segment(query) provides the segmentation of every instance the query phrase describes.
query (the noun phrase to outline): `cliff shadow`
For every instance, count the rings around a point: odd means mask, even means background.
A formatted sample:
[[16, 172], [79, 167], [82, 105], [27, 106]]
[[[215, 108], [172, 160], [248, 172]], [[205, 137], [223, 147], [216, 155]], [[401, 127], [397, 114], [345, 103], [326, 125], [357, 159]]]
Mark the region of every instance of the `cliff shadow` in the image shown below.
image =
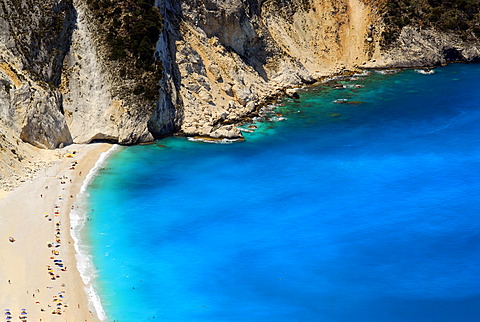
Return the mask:
[[149, 131], [157, 138], [165, 137], [179, 130], [184, 118], [183, 107], [183, 103], [181, 97], [178, 93], [181, 85], [181, 76], [178, 65], [176, 62], [176, 42], [182, 39], [179, 33], [179, 22], [178, 18], [181, 12], [181, 4], [176, 1], [164, 0], [159, 0], [156, 4], [160, 11], [163, 21], [163, 28], [160, 34], [155, 54], [156, 65], [162, 67], [162, 77], [159, 81], [159, 95], [156, 108], [147, 124]]

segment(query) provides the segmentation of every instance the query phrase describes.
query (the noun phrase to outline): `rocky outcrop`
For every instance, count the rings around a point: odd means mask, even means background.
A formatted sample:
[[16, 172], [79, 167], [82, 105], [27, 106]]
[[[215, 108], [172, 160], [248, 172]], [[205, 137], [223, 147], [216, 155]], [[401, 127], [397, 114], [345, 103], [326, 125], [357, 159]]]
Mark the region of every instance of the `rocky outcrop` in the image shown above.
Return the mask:
[[44, 148], [55, 148], [64, 144], [70, 144], [72, 140], [63, 115], [63, 102], [61, 94], [56, 87], [59, 83], [63, 59], [69, 47], [70, 38], [73, 21], [73, 8], [69, 2], [48, 0], [38, 3], [32, 0], [12, 1], [3, 1], [0, 5], [0, 83], [2, 87], [0, 95], [0, 125], [8, 129], [12, 134], [33, 145]]
[[145, 98], [143, 87], [144, 77], [151, 77], [136, 70], [137, 74], [133, 75], [127, 71], [132, 70], [125, 60], [111, 60], [111, 55], [99, 22], [92, 18], [92, 14], [85, 1], [79, 0], [74, 2], [77, 11], [76, 28], [73, 33], [71, 49], [65, 61], [62, 88], [65, 99], [65, 113], [69, 128], [76, 143], [86, 143], [96, 140], [105, 140], [128, 144], [150, 141], [157, 137], [172, 133], [176, 130], [175, 119], [175, 110], [170, 98], [165, 99], [166, 93], [175, 91], [171, 88], [167, 88], [169, 76], [167, 71], [161, 81], [162, 91], [158, 92], [154, 87], [155, 96], [151, 98]]
[[424, 29], [412, 26], [407, 26], [402, 29], [398, 38], [377, 60], [371, 61], [363, 65], [363, 67], [373, 68], [409, 67], [430, 66], [443, 65], [454, 61], [473, 62], [478, 61], [480, 57], [480, 43], [463, 40], [453, 33], [440, 32], [433, 29]]
[[56, 152], [37, 148], [29, 144], [25, 144], [18, 136], [7, 130], [0, 127], [0, 195], [3, 190], [8, 191], [12, 190], [20, 184], [25, 182], [35, 177], [39, 171], [49, 166], [54, 160], [59, 158]]
[[[376, 28], [378, 17], [375, 7], [367, 6], [358, 0], [341, 1], [293, 0], [288, 2], [276, 1], [246, 1], [195, 0], [182, 2], [176, 13], [176, 63], [179, 71], [180, 85], [178, 93], [181, 98], [183, 113], [181, 131], [187, 135], [217, 136], [222, 135], [229, 138], [241, 135], [236, 129], [229, 126], [256, 112], [259, 106], [276, 96], [284, 94], [285, 88], [311, 83], [324, 76], [362, 63], [379, 54], [379, 32]], [[227, 125], [230, 130], [221, 129]]]
[[68, 50], [73, 23], [74, 7], [67, 1], [46, 0], [41, 2], [30, 0], [6, 0], [0, 2], [0, 188], [10, 190], [19, 184], [34, 176], [42, 168], [48, 165], [48, 158], [42, 158], [43, 151], [37, 148], [51, 149], [72, 143], [72, 139], [63, 114], [63, 98], [57, 87], [59, 83], [64, 56]]
[[163, 69], [162, 77], [159, 82], [159, 92], [156, 107], [148, 123], [148, 127], [155, 137], [159, 137], [171, 134], [179, 129], [182, 116], [182, 101], [178, 93], [180, 86], [180, 77], [177, 65], [175, 59], [176, 52], [175, 44], [178, 34], [175, 29], [175, 24], [172, 20], [178, 10], [178, 2], [162, 1], [158, 1], [157, 5], [163, 18], [163, 28], [156, 46], [155, 57], [156, 61], [160, 63]]
[[58, 90], [52, 89], [47, 86], [42, 86], [28, 77], [28, 74], [17, 73], [8, 63], [4, 62], [0, 64], [0, 86], [2, 87], [0, 91], [0, 125], [19, 137], [24, 141], [41, 148], [55, 148], [73, 142], [66, 124], [62, 111], [62, 96]]

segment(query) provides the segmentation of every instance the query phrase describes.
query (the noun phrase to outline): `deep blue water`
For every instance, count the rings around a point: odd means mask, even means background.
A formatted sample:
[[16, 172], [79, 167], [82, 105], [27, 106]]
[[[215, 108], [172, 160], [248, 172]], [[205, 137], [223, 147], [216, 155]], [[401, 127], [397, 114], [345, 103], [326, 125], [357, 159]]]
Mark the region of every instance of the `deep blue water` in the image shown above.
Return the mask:
[[[153, 145], [123, 148], [111, 158], [90, 187], [88, 240], [93, 246], [94, 263], [98, 268], [97, 288], [110, 321], [145, 321], [149, 319], [177, 321], [472, 321], [480, 318], [480, 65], [455, 65], [437, 69], [434, 75], [422, 75], [410, 69], [390, 76], [377, 73], [345, 82], [351, 89], [333, 89], [321, 86], [302, 92], [300, 101], [285, 100], [277, 110], [287, 117], [285, 121], [260, 123], [257, 132], [245, 135], [247, 142], [226, 145], [188, 142], [185, 138], [167, 138]], [[336, 99], [347, 99], [358, 104], [335, 104]], [[355, 83], [364, 88], [352, 88]]]

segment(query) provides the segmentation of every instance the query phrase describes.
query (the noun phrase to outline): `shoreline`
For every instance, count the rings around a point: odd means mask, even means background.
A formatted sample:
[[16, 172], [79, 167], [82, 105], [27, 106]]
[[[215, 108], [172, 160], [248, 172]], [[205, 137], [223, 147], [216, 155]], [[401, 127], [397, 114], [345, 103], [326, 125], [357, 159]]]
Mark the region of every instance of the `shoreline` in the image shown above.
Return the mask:
[[[55, 152], [63, 152], [55, 162], [38, 173], [37, 177], [30, 182], [26, 182], [12, 192], [4, 193], [0, 200], [0, 262], [0, 287], [2, 291], [0, 295], [0, 309], [9, 310], [13, 317], [23, 316], [32, 321], [101, 321], [92, 305], [92, 301], [87, 294], [87, 286], [78, 267], [79, 255], [75, 246], [78, 242], [73, 235], [73, 223], [70, 213], [91, 178], [99, 161], [104, 160], [103, 153], [111, 150], [113, 145], [102, 143], [85, 145], [72, 145]], [[67, 152], [75, 152], [67, 157]]]
[[87, 197], [86, 190], [96, 176], [99, 169], [105, 162], [117, 149], [118, 145], [113, 145], [108, 150], [101, 153], [98, 157], [94, 165], [87, 174], [80, 188], [73, 206], [70, 212], [71, 235], [74, 242], [77, 269], [81, 279], [84, 283], [90, 310], [95, 312], [100, 321], [106, 320], [106, 315], [102, 306], [101, 300], [95, 288], [94, 282], [96, 278], [95, 269], [92, 259], [91, 244], [85, 242], [81, 235], [88, 218], [88, 210], [86, 206]]

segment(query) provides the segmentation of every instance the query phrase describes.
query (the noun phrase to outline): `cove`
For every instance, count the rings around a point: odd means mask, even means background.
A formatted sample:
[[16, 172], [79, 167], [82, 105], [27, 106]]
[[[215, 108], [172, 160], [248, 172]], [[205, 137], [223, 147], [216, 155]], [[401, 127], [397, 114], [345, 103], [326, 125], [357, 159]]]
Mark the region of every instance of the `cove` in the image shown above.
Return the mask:
[[336, 80], [343, 88], [320, 86], [303, 90], [298, 101], [286, 99], [279, 104], [270, 122], [259, 122], [254, 133], [245, 133], [246, 142], [225, 145], [192, 142], [180, 137], [167, 138], [152, 145], [122, 148], [110, 158], [88, 189], [88, 204], [84, 209], [89, 219], [82, 241], [90, 245], [95, 267], [96, 286], [109, 321], [146, 321], [150, 319], [178, 321], [252, 320], [269, 321], [435, 321], [474, 320], [480, 316], [480, 168], [480, 66], [455, 64], [435, 69], [435, 74], [423, 75], [411, 69], [391, 74], [372, 72], [368, 75]]

